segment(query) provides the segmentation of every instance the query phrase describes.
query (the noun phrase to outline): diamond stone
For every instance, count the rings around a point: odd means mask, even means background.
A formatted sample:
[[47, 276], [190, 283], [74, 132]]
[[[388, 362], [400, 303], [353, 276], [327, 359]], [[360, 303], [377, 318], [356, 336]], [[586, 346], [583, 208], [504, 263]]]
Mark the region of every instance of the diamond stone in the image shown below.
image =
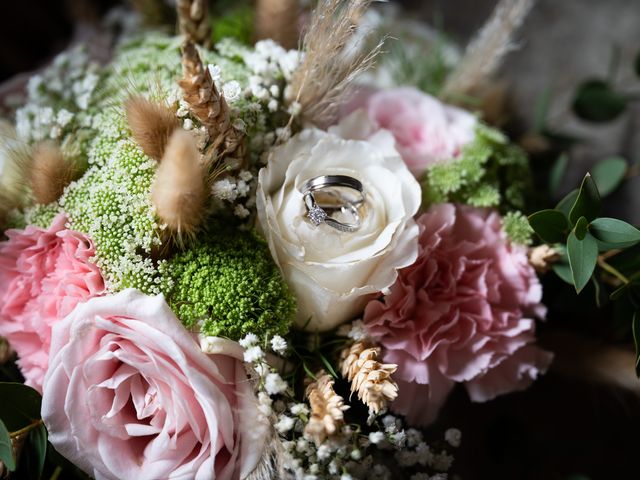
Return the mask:
[[326, 219], [328, 215], [323, 209], [319, 207], [314, 205], [308, 211], [307, 215], [310, 220], [315, 226], [319, 226]]

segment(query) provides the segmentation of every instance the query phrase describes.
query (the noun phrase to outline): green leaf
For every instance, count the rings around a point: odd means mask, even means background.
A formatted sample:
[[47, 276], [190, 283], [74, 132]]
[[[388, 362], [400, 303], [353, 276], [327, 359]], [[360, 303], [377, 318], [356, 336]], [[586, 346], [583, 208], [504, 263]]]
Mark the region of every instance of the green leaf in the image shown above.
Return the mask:
[[13, 455], [13, 451], [12, 444], [9, 432], [5, 424], [0, 419], [0, 459], [4, 464], [9, 471], [14, 471], [16, 467], [15, 460]]
[[589, 224], [588, 220], [583, 216], [581, 217], [580, 217], [576, 223], [574, 230], [577, 238], [582, 241], [586, 235], [588, 230]]
[[593, 236], [597, 239], [608, 244], [614, 245], [619, 248], [624, 248], [632, 246], [640, 241], [640, 231], [631, 225], [621, 220], [604, 217], [595, 219], [590, 225], [589, 229]]
[[0, 382], [0, 418], [5, 424], [10, 431], [16, 431], [24, 427], [41, 418], [41, 397], [39, 393], [32, 388], [20, 383]]
[[573, 112], [584, 120], [597, 123], [602, 122], [607, 122], [615, 119], [625, 111], [627, 102], [624, 96], [614, 91], [607, 82], [592, 79], [584, 82], [579, 86], [573, 101]]
[[20, 472], [26, 472], [29, 480], [38, 480], [41, 478], [47, 451], [47, 432], [44, 424], [41, 424], [29, 433], [28, 441], [24, 448], [19, 468]]
[[552, 269], [557, 276], [570, 285], [574, 285], [574, 284], [570, 267], [568, 263], [556, 263], [552, 265]]
[[544, 131], [547, 120], [549, 109], [551, 97], [551, 90], [547, 87], [538, 97], [535, 104], [534, 108], [533, 131], [536, 133], [540, 134]]
[[568, 194], [556, 205], [555, 209], [561, 212], [568, 218], [571, 209], [575, 203], [578, 196], [579, 190], [575, 189]]
[[529, 223], [538, 236], [546, 243], [558, 243], [564, 241], [566, 234], [566, 230], [568, 226], [566, 217], [560, 212], [556, 210], [548, 209], [534, 213], [528, 217]]
[[574, 204], [569, 213], [568, 217], [571, 224], [575, 225], [579, 218], [583, 216], [590, 221], [594, 220], [599, 214], [601, 207], [601, 199], [597, 187], [590, 174], [587, 172], [583, 180]]
[[318, 352], [318, 354], [322, 362], [329, 372], [335, 379], [339, 378], [338, 375], [331, 364], [328, 360], [323, 354]]
[[637, 311], [635, 311], [632, 321], [632, 329], [635, 347], [636, 349], [636, 357], [635, 368], [636, 374], [640, 379], [640, 313]]
[[573, 282], [577, 293], [580, 293], [591, 277], [596, 265], [598, 253], [597, 243], [594, 237], [587, 233], [583, 240], [579, 240], [573, 231], [568, 237], [567, 248], [567, 253], [571, 270]]
[[623, 180], [628, 170], [628, 165], [625, 159], [618, 157], [612, 157], [604, 160], [595, 165], [591, 171], [594, 180], [602, 197], [606, 196], [613, 192], [620, 184]]
[[554, 163], [550, 171], [549, 180], [549, 192], [553, 195], [557, 194], [559, 190], [569, 162], [569, 158], [567, 154], [563, 152]]

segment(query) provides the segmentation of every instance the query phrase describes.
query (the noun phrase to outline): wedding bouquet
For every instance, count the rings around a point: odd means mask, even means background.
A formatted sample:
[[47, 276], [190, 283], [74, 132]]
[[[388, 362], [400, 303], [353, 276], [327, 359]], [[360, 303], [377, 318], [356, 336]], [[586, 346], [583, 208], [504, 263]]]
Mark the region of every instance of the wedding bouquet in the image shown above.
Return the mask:
[[[16, 352], [14, 381], [0, 384], [0, 458], [6, 471], [39, 476], [48, 457], [57, 476], [105, 479], [386, 478], [445, 479], [462, 436], [458, 429], [428, 430], [455, 384], [462, 384], [474, 402], [525, 388], [549, 367], [553, 356], [536, 345], [536, 321], [545, 318], [539, 274], [559, 255], [551, 246], [532, 248], [533, 232], [523, 212], [532, 184], [527, 154], [486, 121], [470, 101], [494, 71], [531, 4], [528, 0], [504, 1], [465, 53], [425, 26], [392, 31], [392, 18], [368, 10], [369, 1], [320, 0], [308, 19], [299, 49], [284, 48], [297, 44], [298, 7], [295, 1], [259, 1], [255, 17], [259, 42], [251, 43], [227, 24], [226, 36], [213, 35], [206, 1], [177, 0], [180, 36], [148, 30], [130, 33], [119, 44], [109, 65], [98, 66], [81, 47], [64, 53], [29, 81], [27, 100], [3, 127], [1, 184], [4, 241], [0, 245], [0, 332], [6, 357]], [[591, 188], [588, 182], [556, 213], [543, 213], [531, 220], [536, 231], [551, 242], [565, 239], [570, 225], [569, 262], [574, 258], [571, 244], [606, 230], [583, 209]], [[400, 38], [384, 53], [381, 40], [390, 32]], [[587, 272], [571, 268], [581, 286]]]

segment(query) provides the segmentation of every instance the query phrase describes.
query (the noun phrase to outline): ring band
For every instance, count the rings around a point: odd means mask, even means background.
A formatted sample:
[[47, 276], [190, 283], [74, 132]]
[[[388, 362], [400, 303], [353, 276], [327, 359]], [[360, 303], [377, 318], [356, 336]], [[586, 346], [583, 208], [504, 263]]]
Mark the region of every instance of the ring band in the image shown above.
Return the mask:
[[[302, 190], [304, 202], [307, 210], [307, 216], [313, 225], [318, 226], [323, 223], [333, 228], [342, 232], [354, 232], [358, 230], [360, 226], [360, 216], [357, 208], [364, 202], [365, 197], [362, 183], [353, 177], [342, 175], [323, 175], [308, 180], [303, 186]], [[327, 188], [333, 188], [335, 187], [342, 187], [352, 189], [359, 193], [359, 199], [352, 201], [346, 201], [342, 204], [331, 208], [335, 210], [339, 209], [343, 213], [349, 213], [356, 220], [352, 223], [340, 222], [329, 215], [326, 210], [331, 207], [319, 204], [314, 196], [314, 192]]]

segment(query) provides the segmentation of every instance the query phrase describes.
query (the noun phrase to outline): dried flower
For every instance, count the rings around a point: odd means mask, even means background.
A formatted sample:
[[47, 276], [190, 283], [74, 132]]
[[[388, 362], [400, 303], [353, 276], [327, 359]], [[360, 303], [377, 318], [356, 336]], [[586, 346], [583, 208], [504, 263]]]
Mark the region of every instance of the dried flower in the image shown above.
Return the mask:
[[334, 381], [331, 376], [322, 371], [317, 376], [317, 380], [309, 385], [306, 390], [306, 396], [308, 397], [311, 408], [311, 416], [304, 430], [305, 436], [310, 437], [318, 447], [327, 437], [334, 435], [344, 423], [344, 412], [350, 407], [344, 404], [344, 399], [333, 390]]
[[540, 245], [530, 249], [529, 250], [528, 254], [529, 262], [538, 273], [544, 273], [548, 271], [551, 264], [555, 263], [560, 257], [559, 253], [553, 248], [546, 245]]
[[47, 204], [56, 201], [62, 194], [65, 188], [76, 176], [77, 170], [71, 161], [65, 157], [59, 147], [55, 144], [46, 142], [39, 145], [35, 150], [33, 156], [33, 161], [30, 173], [30, 183], [35, 201], [40, 204]]
[[135, 95], [130, 97], [126, 102], [125, 107], [127, 121], [132, 132], [133, 138], [142, 149], [146, 155], [156, 160], [160, 160], [164, 154], [165, 149], [171, 135], [179, 126], [179, 121], [171, 110], [165, 106], [151, 101], [143, 97]]
[[208, 0], [178, 0], [176, 4], [178, 14], [180, 31], [184, 35], [191, 41], [206, 46], [210, 43], [210, 25], [208, 15]]
[[347, 349], [343, 349], [341, 361], [341, 374], [351, 382], [351, 393], [357, 392], [358, 397], [372, 412], [377, 413], [386, 408], [387, 404], [395, 399], [398, 393], [397, 384], [391, 379], [391, 375], [397, 370], [397, 364], [382, 364], [377, 361], [381, 349], [368, 347], [364, 342], [355, 342]]

